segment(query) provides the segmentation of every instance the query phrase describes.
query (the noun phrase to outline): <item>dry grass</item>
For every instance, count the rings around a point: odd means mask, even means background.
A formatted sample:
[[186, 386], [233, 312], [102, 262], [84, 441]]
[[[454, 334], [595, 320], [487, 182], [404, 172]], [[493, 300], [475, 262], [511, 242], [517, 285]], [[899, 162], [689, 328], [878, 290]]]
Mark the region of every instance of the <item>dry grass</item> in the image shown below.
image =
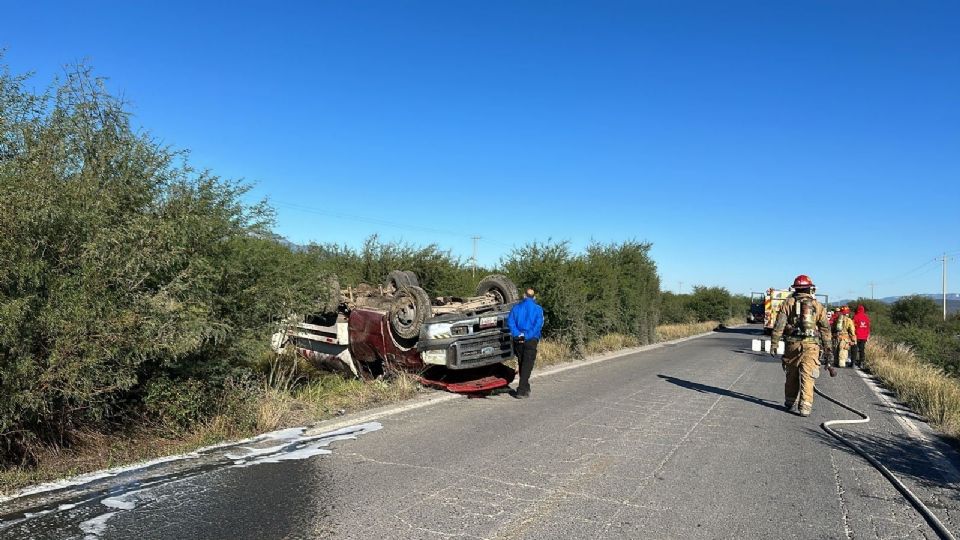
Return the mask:
[[610, 352], [620, 350], [626, 348], [636, 347], [641, 344], [639, 340], [633, 336], [615, 333], [611, 333], [603, 336], [587, 344], [586, 349], [588, 354], [596, 354]]
[[[571, 348], [565, 341], [557, 341], [549, 339], [542, 339], [538, 346], [536, 366], [543, 367], [549, 366], [573, 360], [575, 357]], [[512, 367], [516, 368], [515, 361]]]
[[214, 443], [241, 437], [246, 435], [231, 429], [225, 429], [221, 422], [215, 419], [183, 438], [171, 438], [158, 431], [146, 428], [130, 433], [74, 433], [74, 442], [70, 448], [46, 447], [37, 452], [38, 466], [15, 466], [0, 470], [0, 495], [6, 495], [24, 487], [57, 479], [147, 460], [162, 456], [183, 453]]
[[936, 367], [919, 360], [910, 347], [901, 343], [895, 343], [885, 340], [881, 337], [874, 337], [867, 343], [867, 366], [870, 371], [897, 393], [899, 399], [928, 420], [942, 432], [953, 437], [960, 437], [960, 382], [946, 374]]
[[206, 446], [283, 428], [304, 425], [372, 407], [408, 399], [420, 391], [419, 383], [410, 374], [400, 373], [386, 381], [382, 380], [367, 382], [347, 379], [337, 375], [325, 375], [291, 392], [265, 388], [251, 409], [245, 412], [251, 418], [240, 418], [218, 415], [180, 436], [173, 437], [161, 430], [145, 427], [129, 433], [81, 433], [76, 435], [70, 449], [48, 447], [40, 451], [37, 466], [11, 467], [0, 470], [0, 495], [9, 494], [26, 486], [84, 473], [190, 451]]
[[397, 373], [388, 380], [378, 380], [366, 382], [333, 375], [325, 377], [296, 391], [296, 398], [312, 406], [314, 416], [322, 418], [404, 400], [411, 397], [421, 390], [415, 376], [405, 373]]
[[668, 341], [691, 336], [711, 331], [718, 326], [718, 322], [714, 321], [709, 321], [700, 323], [688, 323], [661, 325], [657, 327], [658, 341]]
[[[536, 366], [545, 367], [561, 363], [578, 360], [572, 349], [566, 342], [548, 339], [544, 339], [539, 343]], [[636, 337], [612, 332], [586, 344], [585, 348], [588, 355], [599, 354], [640, 346], [640, 342]], [[658, 341], [667, 341], [691, 336], [711, 331], [719, 325], [715, 320], [701, 323], [661, 325], [657, 329]], [[727, 324], [740, 324], [740, 319], [729, 321]], [[515, 361], [511, 366], [516, 368]]]

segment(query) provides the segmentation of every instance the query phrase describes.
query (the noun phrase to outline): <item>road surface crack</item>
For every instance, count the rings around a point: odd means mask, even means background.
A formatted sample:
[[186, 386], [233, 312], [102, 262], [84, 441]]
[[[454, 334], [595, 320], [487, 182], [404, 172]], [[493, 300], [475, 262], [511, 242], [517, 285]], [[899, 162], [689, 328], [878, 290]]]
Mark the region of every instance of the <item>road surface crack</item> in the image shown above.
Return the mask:
[[837, 495], [840, 507], [844, 533], [847, 539], [853, 539], [854, 535], [849, 523], [849, 511], [844, 496], [845, 491], [843, 487], [839, 469], [836, 463], [834, 453], [831, 451], [829, 455], [832, 468], [834, 473]]

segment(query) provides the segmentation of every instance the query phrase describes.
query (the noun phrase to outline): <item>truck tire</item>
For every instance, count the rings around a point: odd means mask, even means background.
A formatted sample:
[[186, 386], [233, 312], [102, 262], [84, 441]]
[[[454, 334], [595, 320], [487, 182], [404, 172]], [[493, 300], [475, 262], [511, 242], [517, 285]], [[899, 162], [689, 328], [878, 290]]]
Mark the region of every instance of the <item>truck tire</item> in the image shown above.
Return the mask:
[[432, 309], [429, 297], [424, 290], [416, 286], [403, 286], [395, 292], [389, 315], [389, 321], [391, 329], [395, 336], [407, 340], [412, 340], [418, 337], [424, 321], [432, 316]]
[[[384, 291], [390, 293], [394, 293], [403, 287], [419, 286], [418, 284], [412, 281], [411, 278], [410, 273], [398, 270], [394, 270], [388, 274], [383, 284]], [[414, 280], [416, 277], [414, 274]]]
[[520, 297], [517, 287], [510, 279], [503, 275], [494, 274], [483, 278], [478, 285], [476, 291], [477, 296], [483, 296], [489, 293], [495, 296], [499, 304], [509, 304], [519, 301]]
[[412, 271], [404, 271], [402, 272], [408, 276], [408, 281], [410, 285], [419, 287], [420, 283], [418, 277], [416, 273]]

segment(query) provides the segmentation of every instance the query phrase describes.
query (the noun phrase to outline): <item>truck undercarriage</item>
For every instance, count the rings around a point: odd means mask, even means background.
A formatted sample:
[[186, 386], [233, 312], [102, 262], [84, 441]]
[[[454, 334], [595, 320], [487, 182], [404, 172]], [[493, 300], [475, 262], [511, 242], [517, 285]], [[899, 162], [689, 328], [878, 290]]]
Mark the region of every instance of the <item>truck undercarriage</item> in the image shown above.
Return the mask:
[[456, 392], [469, 393], [487, 392], [507, 386], [516, 373], [502, 363], [514, 355], [506, 319], [511, 307], [520, 298], [516, 287], [506, 276], [494, 275], [482, 279], [473, 297], [429, 297], [412, 272], [393, 271], [379, 287], [363, 285], [342, 290], [336, 287], [336, 308], [331, 302], [322, 313], [313, 314], [291, 321], [273, 337], [274, 351], [283, 352], [290, 347], [315, 365], [350, 376], [368, 379], [396, 370], [414, 373], [423, 384]]

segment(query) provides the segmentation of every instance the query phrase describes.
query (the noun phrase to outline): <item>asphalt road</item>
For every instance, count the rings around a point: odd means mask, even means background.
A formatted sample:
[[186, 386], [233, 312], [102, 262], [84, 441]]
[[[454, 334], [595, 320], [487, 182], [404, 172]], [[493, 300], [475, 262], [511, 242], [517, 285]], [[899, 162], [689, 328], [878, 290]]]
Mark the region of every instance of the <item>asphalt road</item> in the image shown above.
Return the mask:
[[[504, 394], [486, 399], [454, 399], [390, 416], [341, 436], [349, 440], [288, 440], [289, 434], [161, 466], [152, 475], [134, 472], [106, 484], [78, 486], [31, 509], [33, 515], [10, 514], [16, 500], [0, 505], [0, 538], [446, 538], [936, 538], [923, 519], [873, 467], [818, 429], [821, 421], [852, 415], [819, 398], [809, 419], [784, 412], [780, 361], [749, 351], [754, 328], [727, 331], [534, 379], [532, 398], [518, 401]], [[920, 431], [909, 433], [895, 411], [872, 391], [855, 369], [845, 369], [834, 379], [821, 377], [818, 388], [871, 414], [873, 422], [844, 431], [902, 478], [952, 530], [960, 534], [960, 458], [944, 444], [926, 444], [930, 428], [905, 411]], [[277, 451], [276, 439], [291, 443]]]

